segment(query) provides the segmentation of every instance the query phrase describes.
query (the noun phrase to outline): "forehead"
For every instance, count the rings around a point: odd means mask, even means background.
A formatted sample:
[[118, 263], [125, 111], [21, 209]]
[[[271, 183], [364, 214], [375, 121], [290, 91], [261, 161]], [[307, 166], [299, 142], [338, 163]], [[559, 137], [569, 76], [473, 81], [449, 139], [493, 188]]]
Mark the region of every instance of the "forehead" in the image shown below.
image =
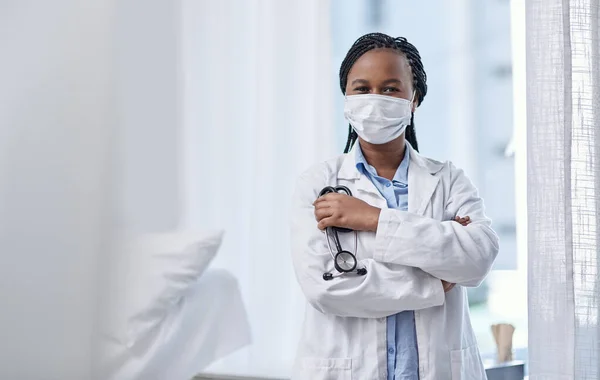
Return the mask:
[[409, 64], [404, 54], [395, 50], [394, 49], [374, 49], [367, 52], [357, 59], [357, 60], [351, 68], [348, 75], [348, 82], [350, 82], [350, 78], [355, 79], [376, 80], [380, 78], [388, 79], [393, 77], [406, 80], [412, 78], [412, 72]]

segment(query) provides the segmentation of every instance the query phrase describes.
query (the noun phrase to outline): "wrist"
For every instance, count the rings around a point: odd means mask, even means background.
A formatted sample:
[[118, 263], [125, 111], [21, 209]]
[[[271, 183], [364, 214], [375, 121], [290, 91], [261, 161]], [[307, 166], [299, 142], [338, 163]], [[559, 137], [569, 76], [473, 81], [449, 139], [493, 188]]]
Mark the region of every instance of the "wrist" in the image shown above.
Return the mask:
[[381, 209], [376, 207], [372, 207], [372, 211], [368, 226], [368, 230], [376, 233], [379, 222], [380, 212], [381, 214]]

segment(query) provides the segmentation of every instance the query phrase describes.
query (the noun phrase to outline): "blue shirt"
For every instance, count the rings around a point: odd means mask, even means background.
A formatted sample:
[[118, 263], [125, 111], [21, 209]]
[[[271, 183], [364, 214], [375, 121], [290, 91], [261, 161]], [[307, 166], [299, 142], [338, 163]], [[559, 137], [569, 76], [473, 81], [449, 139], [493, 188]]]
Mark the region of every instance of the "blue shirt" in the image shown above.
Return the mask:
[[[418, 380], [418, 355], [414, 315], [414, 311], [404, 311], [387, 317], [387, 358], [388, 380]], [[408, 172], [410, 157], [406, 148], [405, 154], [391, 182], [385, 178], [378, 176], [375, 168], [367, 163], [360, 146], [356, 148], [356, 168], [370, 179], [380, 193], [386, 200], [389, 208], [407, 211], [408, 207]]]

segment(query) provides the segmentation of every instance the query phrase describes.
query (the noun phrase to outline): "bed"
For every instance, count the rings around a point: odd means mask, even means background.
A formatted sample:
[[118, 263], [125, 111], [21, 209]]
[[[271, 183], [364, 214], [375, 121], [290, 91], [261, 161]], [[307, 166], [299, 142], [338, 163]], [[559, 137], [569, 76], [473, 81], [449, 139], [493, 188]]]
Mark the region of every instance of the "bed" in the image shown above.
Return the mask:
[[173, 308], [168, 315], [152, 333], [135, 343], [131, 348], [113, 340], [104, 339], [102, 345], [100, 378], [112, 380], [188, 380], [193, 378], [212, 362], [250, 344], [250, 328], [238, 284], [235, 278], [225, 270], [217, 269], [208, 269]]

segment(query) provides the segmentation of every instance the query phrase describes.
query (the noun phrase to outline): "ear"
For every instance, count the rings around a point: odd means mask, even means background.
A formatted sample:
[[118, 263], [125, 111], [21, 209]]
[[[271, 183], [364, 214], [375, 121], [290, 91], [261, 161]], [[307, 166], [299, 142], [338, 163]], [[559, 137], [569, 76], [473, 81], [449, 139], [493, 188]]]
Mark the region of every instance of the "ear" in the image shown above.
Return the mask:
[[417, 99], [414, 99], [411, 105], [411, 110], [413, 114], [416, 112], [417, 106]]
[[418, 106], [418, 92], [415, 92], [415, 94], [413, 98], [413, 100], [411, 104], [411, 110], [413, 114], [415, 113]]

